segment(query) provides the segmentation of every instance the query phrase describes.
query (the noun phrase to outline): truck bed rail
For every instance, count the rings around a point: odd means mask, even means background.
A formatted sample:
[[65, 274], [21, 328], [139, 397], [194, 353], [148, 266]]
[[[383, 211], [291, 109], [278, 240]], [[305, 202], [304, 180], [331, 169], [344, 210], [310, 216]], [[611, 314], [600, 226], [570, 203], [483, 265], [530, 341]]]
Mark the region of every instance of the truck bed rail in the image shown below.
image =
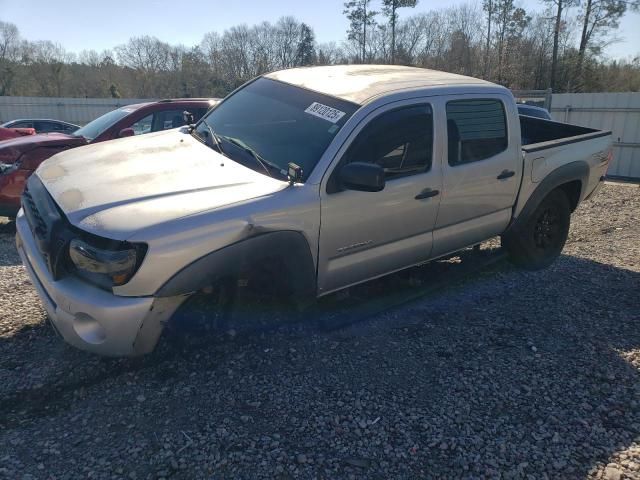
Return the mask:
[[586, 127], [558, 122], [528, 116], [520, 115], [520, 119], [522, 150], [527, 153], [529, 153], [560, 146], [606, 136], [611, 135], [611, 131], [604, 131]]

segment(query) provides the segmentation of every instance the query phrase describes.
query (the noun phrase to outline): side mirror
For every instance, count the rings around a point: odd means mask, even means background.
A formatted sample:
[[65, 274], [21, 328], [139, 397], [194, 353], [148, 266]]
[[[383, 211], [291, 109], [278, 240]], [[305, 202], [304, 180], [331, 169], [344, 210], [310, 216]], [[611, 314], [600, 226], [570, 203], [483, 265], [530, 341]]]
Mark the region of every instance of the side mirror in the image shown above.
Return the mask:
[[383, 168], [376, 164], [361, 162], [355, 162], [344, 165], [341, 169], [338, 177], [341, 187], [348, 190], [352, 190], [370, 192], [377, 192], [383, 190], [385, 186], [385, 174]]
[[185, 110], [182, 115], [183, 115], [183, 120], [185, 125], [190, 125], [194, 124], [194, 117], [193, 113], [190, 112]]
[[118, 137], [121, 138], [130, 137], [135, 135], [135, 133], [134, 129], [129, 127], [130, 128], [125, 128], [121, 130], [120, 131]]

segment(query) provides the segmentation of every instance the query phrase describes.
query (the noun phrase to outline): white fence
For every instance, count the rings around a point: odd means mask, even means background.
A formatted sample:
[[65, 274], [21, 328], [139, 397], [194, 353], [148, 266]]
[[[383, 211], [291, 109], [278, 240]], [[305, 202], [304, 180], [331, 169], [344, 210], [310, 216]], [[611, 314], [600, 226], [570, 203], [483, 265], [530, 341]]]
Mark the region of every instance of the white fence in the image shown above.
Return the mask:
[[76, 124], [83, 125], [107, 112], [125, 105], [151, 101], [147, 99], [116, 99], [94, 98], [66, 98], [44, 97], [22, 97], [0, 96], [0, 123], [19, 118], [45, 118], [62, 120]]
[[553, 118], [559, 121], [612, 131], [614, 144], [614, 160], [608, 171], [609, 176], [636, 180], [640, 180], [640, 93], [583, 93], [579, 94], [553, 94], [552, 98], [551, 111]]

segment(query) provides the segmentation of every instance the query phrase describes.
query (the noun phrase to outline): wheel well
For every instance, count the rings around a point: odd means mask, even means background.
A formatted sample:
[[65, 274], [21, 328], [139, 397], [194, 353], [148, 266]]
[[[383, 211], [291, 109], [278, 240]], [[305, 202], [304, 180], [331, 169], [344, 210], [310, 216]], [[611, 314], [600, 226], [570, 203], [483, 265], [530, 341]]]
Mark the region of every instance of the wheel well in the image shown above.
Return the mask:
[[210, 285], [218, 278], [226, 277], [237, 278], [243, 268], [250, 271], [252, 266], [271, 266], [272, 258], [277, 258], [285, 267], [275, 267], [276, 275], [287, 281], [298, 296], [311, 296], [315, 299], [316, 291], [316, 270], [309, 246], [304, 236], [300, 232], [286, 231], [278, 231], [255, 236], [227, 246], [202, 257], [178, 272], [156, 292], [156, 297], [168, 297], [195, 292]]
[[[257, 283], [256, 287], [268, 293], [274, 294], [283, 292], [290, 293], [292, 286], [287, 263], [281, 257], [271, 256], [263, 259], [258, 264], [248, 265], [238, 275], [237, 281], [242, 282], [249, 282], [253, 281]], [[249, 283], [249, 288], [255, 287]]]
[[582, 187], [582, 183], [580, 180], [576, 180], [560, 185], [558, 188], [563, 191], [569, 200], [572, 212], [577, 208], [580, 198]]

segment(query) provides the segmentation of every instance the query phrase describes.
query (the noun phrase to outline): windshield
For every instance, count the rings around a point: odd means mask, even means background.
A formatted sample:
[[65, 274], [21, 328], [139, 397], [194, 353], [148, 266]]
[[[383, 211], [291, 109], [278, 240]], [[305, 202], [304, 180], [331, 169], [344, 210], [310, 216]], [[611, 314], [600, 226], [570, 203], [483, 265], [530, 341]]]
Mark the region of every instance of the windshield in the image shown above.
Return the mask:
[[120, 120], [134, 111], [134, 109], [130, 107], [122, 107], [122, 108], [114, 110], [103, 115], [92, 121], [83, 127], [77, 130], [72, 134], [75, 136], [81, 136], [90, 141], [97, 137]]
[[[289, 163], [295, 163], [303, 169], [302, 179], [306, 180], [333, 138], [348, 119], [360, 107], [356, 104], [291, 85], [264, 78], [260, 78], [234, 94], [214, 109], [205, 117], [206, 121], [220, 139], [244, 148], [224, 148], [227, 144], [222, 145], [225, 152], [234, 159], [262, 173], [268, 174], [264, 164], [272, 166], [284, 173]], [[208, 126], [202, 121], [197, 125], [196, 134], [202, 138], [208, 136]]]

